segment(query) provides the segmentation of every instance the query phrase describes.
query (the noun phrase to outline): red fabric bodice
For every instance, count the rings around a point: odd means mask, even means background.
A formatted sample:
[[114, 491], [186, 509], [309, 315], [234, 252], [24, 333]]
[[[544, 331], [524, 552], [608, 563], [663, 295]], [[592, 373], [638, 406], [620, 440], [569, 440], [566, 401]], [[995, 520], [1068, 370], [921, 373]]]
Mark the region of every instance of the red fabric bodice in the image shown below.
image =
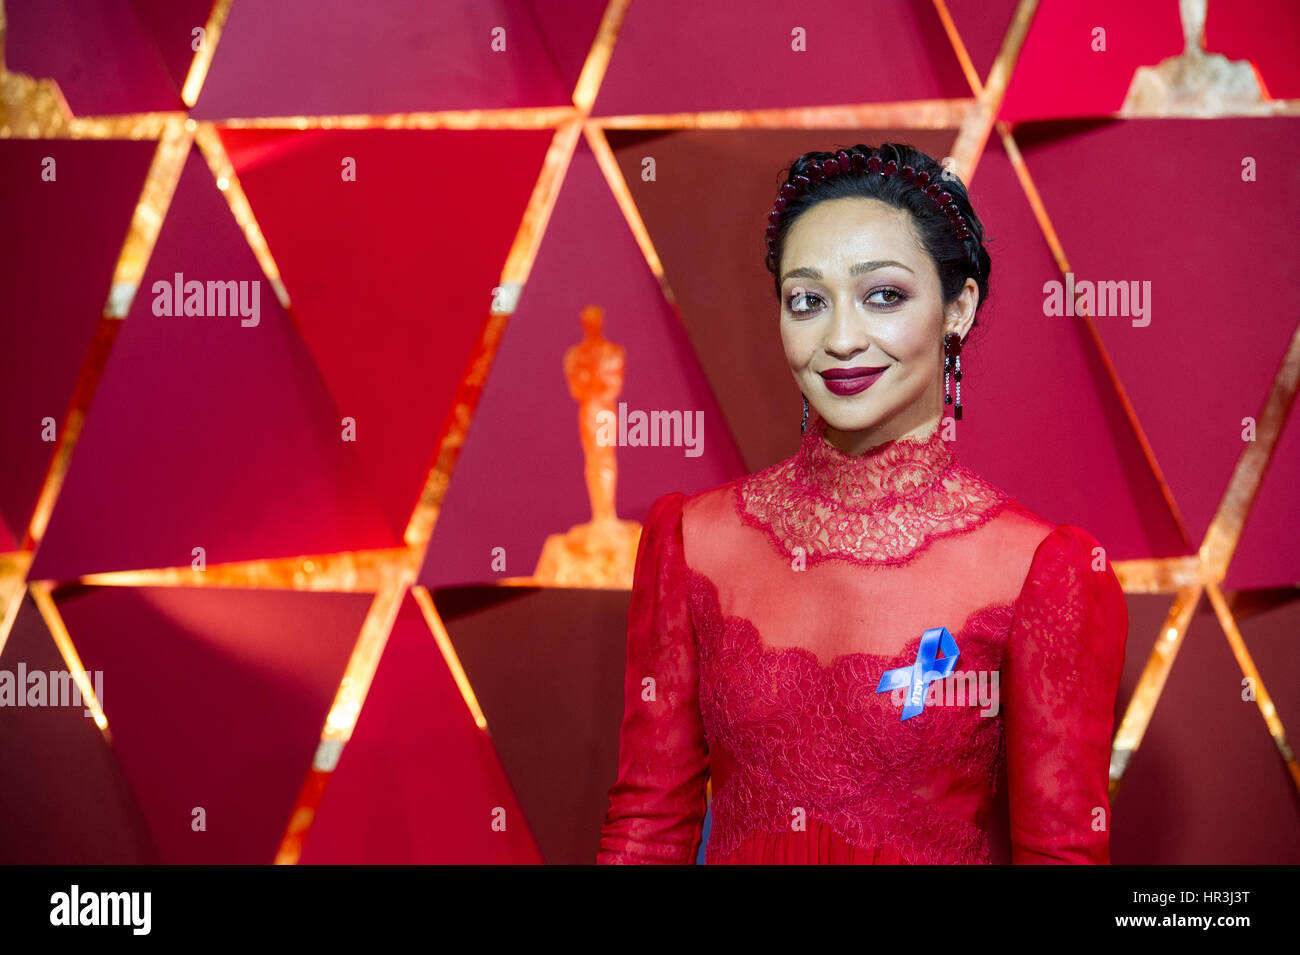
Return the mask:
[[[825, 421], [814, 415], [797, 455], [767, 469], [695, 495], [667, 494], [654, 502], [641, 533], [630, 609], [618, 779], [612, 787], [598, 857], [600, 863], [693, 863], [699, 848], [708, 782], [712, 779], [712, 823], [707, 862], [988, 863], [990, 810], [1002, 760], [1006, 763], [1012, 862], [1108, 863], [1110, 811], [1107, 793], [1113, 713], [1129, 619], [1121, 588], [1099, 543], [1082, 528], [1045, 521], [959, 463], [940, 433], [885, 442], [853, 457], [824, 440]], [[876, 692], [886, 671], [913, 666], [926, 629], [946, 627], [958, 646], [954, 674], [927, 684], [922, 712], [902, 720], [904, 690]]]

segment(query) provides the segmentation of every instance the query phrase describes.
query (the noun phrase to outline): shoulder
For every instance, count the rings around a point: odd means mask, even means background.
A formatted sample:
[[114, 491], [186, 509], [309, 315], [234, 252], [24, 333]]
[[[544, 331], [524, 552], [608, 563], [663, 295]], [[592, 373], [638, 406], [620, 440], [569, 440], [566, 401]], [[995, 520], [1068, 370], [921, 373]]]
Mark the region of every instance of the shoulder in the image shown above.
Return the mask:
[[1067, 567], [1082, 568], [1093, 565], [1095, 569], [1109, 569], [1109, 556], [1097, 537], [1085, 528], [1069, 523], [1056, 523], [1016, 501], [1006, 509], [1006, 519], [1016, 527], [1021, 541], [1020, 553], [1028, 555], [1028, 576], [1062, 570]]
[[1015, 605], [1012, 646], [1033, 648], [1049, 654], [1040, 666], [1061, 687], [1077, 679], [1080, 672], [1094, 674], [1107, 673], [1112, 685], [1117, 685], [1125, 654], [1129, 622], [1127, 599], [1104, 547], [1093, 534], [1078, 525], [1056, 524], [1037, 546], [1031, 566]]
[[1079, 526], [1066, 523], [1054, 525], [1040, 542], [1035, 551], [1035, 562], [1040, 563], [1051, 560], [1064, 561], [1076, 566], [1096, 562], [1100, 565], [1109, 565], [1109, 559], [1105, 548], [1091, 532]]
[[992, 515], [982, 527], [983, 546], [979, 551], [986, 556], [996, 554], [998, 564], [1011, 575], [1005, 583], [1013, 588], [1028, 577], [1040, 546], [1058, 527], [1056, 523], [1025, 505], [1018, 499], [958, 460], [952, 468], [952, 478], [965, 490], [967, 499], [990, 508]]
[[1016, 547], [1017, 552], [1030, 559], [1050, 552], [1066, 550], [1076, 552], [1086, 545], [1090, 552], [1093, 546], [1100, 547], [1097, 538], [1084, 528], [1068, 523], [1059, 523], [1030, 508], [959, 461], [954, 463], [962, 481], [986, 496], [1003, 499], [1006, 503], [999, 513], [997, 519]]
[[1123, 592], [1107, 549], [1091, 532], [1076, 525], [1059, 523], [1045, 536], [1036, 549], [1022, 591], [1022, 600], [1054, 603], [1064, 607], [1073, 607], [1086, 603], [1103, 607], [1111, 614], [1127, 613]]
[[1070, 569], [1101, 571], [1114, 580], [1108, 551], [1093, 533], [1078, 525], [1054, 521], [1008, 494], [965, 466], [957, 464], [963, 481], [974, 489], [972, 496], [1000, 500], [1004, 502], [990, 523], [991, 538], [1002, 558], [1012, 566], [1014, 578], [1027, 585], [1034, 579], [1065, 576]]
[[1093, 624], [1100, 630], [1115, 629], [1121, 641], [1127, 630], [1127, 602], [1106, 547], [1087, 529], [1072, 523], [1050, 524], [1035, 547], [1017, 602], [1019, 612], [1033, 617], [1076, 618], [1110, 622]]
[[691, 492], [671, 491], [653, 500], [648, 511], [647, 522], [661, 522], [666, 519], [680, 519], [685, 526], [715, 519], [732, 497], [736, 487], [745, 477], [740, 477], [714, 487]]
[[1007, 502], [993, 523], [1001, 534], [992, 538], [992, 546], [1001, 548], [1014, 563], [1012, 568], [1020, 587], [1013, 606], [1018, 633], [1051, 641], [1053, 634], [1076, 634], [1073, 642], [1110, 655], [1111, 660], [1121, 660], [1128, 627], [1127, 602], [1108, 550], [1092, 532], [1076, 524], [1054, 521], [1007, 494]]

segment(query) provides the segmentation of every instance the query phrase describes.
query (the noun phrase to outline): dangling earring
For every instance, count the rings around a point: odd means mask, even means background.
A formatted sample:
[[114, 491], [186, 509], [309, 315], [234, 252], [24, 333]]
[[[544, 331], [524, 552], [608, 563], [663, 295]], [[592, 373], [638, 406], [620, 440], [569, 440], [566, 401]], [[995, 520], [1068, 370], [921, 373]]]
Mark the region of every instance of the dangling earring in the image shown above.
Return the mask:
[[[945, 377], [945, 405], [953, 404], [953, 399], [950, 395], [951, 381], [955, 380], [956, 401], [954, 415], [955, 420], [962, 420], [962, 407], [960, 391], [961, 375], [961, 351], [962, 343], [959, 335], [955, 333], [949, 333], [944, 336], [945, 350], [945, 361], [944, 365]], [[955, 362], [955, 372], [950, 373], [950, 368]]]
[[806, 433], [809, 414], [809, 405], [807, 397], [803, 395], [803, 416], [801, 426], [801, 434]]

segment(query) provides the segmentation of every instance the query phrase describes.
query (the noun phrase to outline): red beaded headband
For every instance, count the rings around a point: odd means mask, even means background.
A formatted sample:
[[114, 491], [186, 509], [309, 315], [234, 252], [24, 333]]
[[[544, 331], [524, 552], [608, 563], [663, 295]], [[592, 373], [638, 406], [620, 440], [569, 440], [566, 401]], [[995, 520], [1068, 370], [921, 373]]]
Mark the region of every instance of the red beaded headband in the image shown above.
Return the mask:
[[820, 162], [812, 161], [806, 168], [807, 175], [797, 174], [782, 187], [769, 218], [770, 223], [766, 231], [769, 252], [774, 253], [780, 215], [790, 200], [815, 181], [832, 178], [851, 171], [877, 173], [887, 177], [900, 172], [904, 179], [916, 185], [942, 209], [951, 221], [957, 237], [963, 240], [970, 236], [968, 225], [949, 192], [943, 190], [937, 182], [931, 184], [929, 174], [924, 171], [917, 173], [911, 165], [904, 165], [900, 171], [895, 158], [884, 162], [876, 155], [867, 156], [860, 152], [851, 153], [841, 149], [835, 157]]

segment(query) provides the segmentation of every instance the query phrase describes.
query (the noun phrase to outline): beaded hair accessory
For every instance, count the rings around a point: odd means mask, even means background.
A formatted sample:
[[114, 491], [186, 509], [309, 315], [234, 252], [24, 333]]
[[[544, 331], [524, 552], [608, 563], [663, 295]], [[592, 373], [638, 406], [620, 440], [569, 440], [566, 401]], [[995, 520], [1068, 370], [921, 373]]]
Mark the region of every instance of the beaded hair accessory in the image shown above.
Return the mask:
[[766, 231], [769, 253], [775, 254], [775, 242], [780, 216], [789, 201], [814, 182], [852, 172], [878, 173], [885, 177], [899, 175], [919, 188], [939, 206], [950, 219], [957, 237], [963, 240], [970, 236], [969, 225], [953, 200], [953, 196], [937, 182], [931, 183], [928, 172], [917, 172], [910, 164], [899, 168], [896, 159], [883, 160], [874, 153], [869, 156], [855, 150], [852, 154], [841, 149], [835, 156], [820, 162], [814, 161], [806, 166], [807, 175], [797, 174], [782, 187], [769, 218], [770, 223]]

